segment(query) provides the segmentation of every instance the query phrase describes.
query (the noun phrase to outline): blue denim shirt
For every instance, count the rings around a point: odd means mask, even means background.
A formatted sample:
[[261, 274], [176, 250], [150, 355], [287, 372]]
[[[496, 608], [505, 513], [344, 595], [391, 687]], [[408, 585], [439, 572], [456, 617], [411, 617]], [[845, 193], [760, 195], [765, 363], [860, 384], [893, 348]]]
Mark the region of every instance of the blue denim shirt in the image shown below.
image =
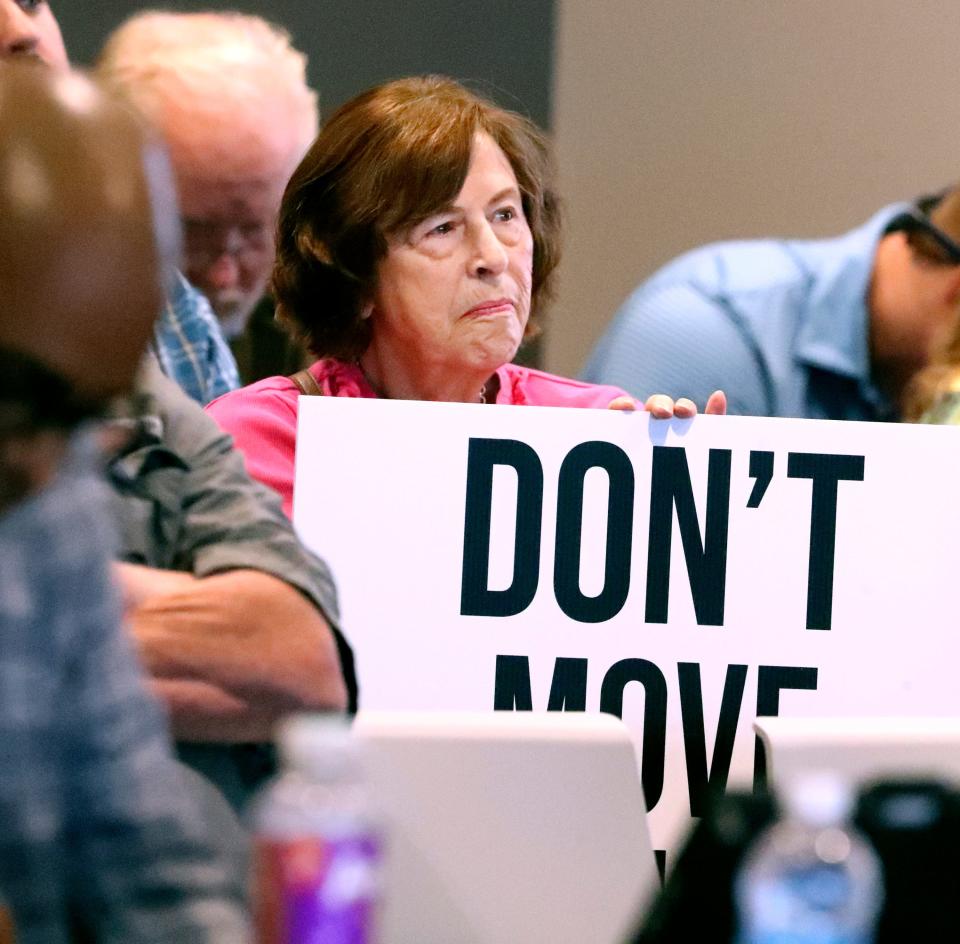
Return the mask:
[[894, 407], [871, 382], [867, 297], [876, 248], [887, 224], [906, 204], [887, 206], [860, 227], [838, 237], [819, 240], [757, 240], [713, 244], [685, 254], [656, 273], [629, 297], [594, 351], [583, 376], [591, 382], [620, 385], [641, 399], [658, 392], [691, 397], [702, 408], [713, 389], [726, 391], [731, 414], [866, 420], [895, 419]]

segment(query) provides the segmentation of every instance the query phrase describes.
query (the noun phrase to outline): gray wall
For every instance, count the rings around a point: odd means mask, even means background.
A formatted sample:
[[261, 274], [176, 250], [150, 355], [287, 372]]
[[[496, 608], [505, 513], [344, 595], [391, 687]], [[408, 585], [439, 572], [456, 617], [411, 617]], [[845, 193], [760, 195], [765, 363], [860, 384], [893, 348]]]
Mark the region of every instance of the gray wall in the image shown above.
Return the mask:
[[734, 236], [827, 234], [851, 227], [890, 200], [905, 198], [960, 178], [960, 98], [957, 94], [956, 61], [960, 38], [960, 5], [953, 0], [668, 0], [559, 0], [554, 122], [569, 224], [559, 303], [551, 317], [546, 349], [546, 366], [561, 373], [575, 373], [611, 314], [639, 280], [677, 252], [706, 241]]
[[[260, 14], [285, 26], [293, 35], [295, 44], [310, 55], [310, 81], [320, 91], [322, 109], [326, 112], [372, 84], [391, 78], [425, 72], [439, 72], [470, 81], [505, 105], [524, 111], [543, 125], [550, 117], [554, 0], [405, 0], [401, 3], [378, 0], [263, 0], [206, 1], [155, 5], [177, 9], [237, 9]], [[126, 0], [98, 0], [94, 2], [52, 1], [73, 61], [88, 65], [95, 57], [107, 33], [127, 16], [149, 4]]]

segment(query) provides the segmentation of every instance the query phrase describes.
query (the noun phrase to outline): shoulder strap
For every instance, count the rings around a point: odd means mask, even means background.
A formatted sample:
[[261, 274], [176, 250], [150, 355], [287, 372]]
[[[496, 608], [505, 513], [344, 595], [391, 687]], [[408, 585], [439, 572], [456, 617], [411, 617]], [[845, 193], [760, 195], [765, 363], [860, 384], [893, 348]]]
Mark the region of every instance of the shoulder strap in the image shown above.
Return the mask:
[[324, 396], [323, 391], [318, 383], [309, 369], [305, 368], [293, 373], [288, 377], [299, 390], [301, 394], [311, 396]]

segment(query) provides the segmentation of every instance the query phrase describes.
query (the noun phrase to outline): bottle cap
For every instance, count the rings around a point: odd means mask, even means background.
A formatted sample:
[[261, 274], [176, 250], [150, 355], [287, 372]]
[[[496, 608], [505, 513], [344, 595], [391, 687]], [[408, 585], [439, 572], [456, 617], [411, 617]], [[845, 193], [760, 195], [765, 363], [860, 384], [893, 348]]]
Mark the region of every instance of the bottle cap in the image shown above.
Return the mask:
[[317, 714], [293, 715], [282, 722], [276, 738], [281, 758], [287, 766], [303, 771], [314, 778], [326, 781], [342, 778], [353, 778], [362, 772], [362, 745], [353, 733], [348, 720], [341, 716]]
[[825, 827], [841, 825], [846, 822], [852, 811], [854, 800], [853, 790], [848, 780], [835, 771], [821, 770], [806, 773], [789, 783], [785, 789], [783, 798], [786, 811], [791, 815], [812, 826]]

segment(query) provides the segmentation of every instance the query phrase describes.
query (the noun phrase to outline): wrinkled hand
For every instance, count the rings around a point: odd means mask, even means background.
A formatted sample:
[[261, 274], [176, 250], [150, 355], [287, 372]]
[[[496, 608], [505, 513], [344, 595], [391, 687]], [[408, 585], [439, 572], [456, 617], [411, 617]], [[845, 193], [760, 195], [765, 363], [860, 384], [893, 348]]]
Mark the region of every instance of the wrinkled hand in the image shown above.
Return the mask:
[[[641, 406], [656, 419], [687, 418], [695, 416], [698, 412], [696, 404], [688, 398], [680, 398], [675, 401], [665, 394], [656, 394], [649, 397]], [[718, 390], [709, 396], [704, 412], [707, 415], [725, 415], [727, 407], [726, 394]], [[640, 405], [638, 400], [628, 396], [620, 396], [608, 403], [608, 409], [623, 410], [636, 410]]]

